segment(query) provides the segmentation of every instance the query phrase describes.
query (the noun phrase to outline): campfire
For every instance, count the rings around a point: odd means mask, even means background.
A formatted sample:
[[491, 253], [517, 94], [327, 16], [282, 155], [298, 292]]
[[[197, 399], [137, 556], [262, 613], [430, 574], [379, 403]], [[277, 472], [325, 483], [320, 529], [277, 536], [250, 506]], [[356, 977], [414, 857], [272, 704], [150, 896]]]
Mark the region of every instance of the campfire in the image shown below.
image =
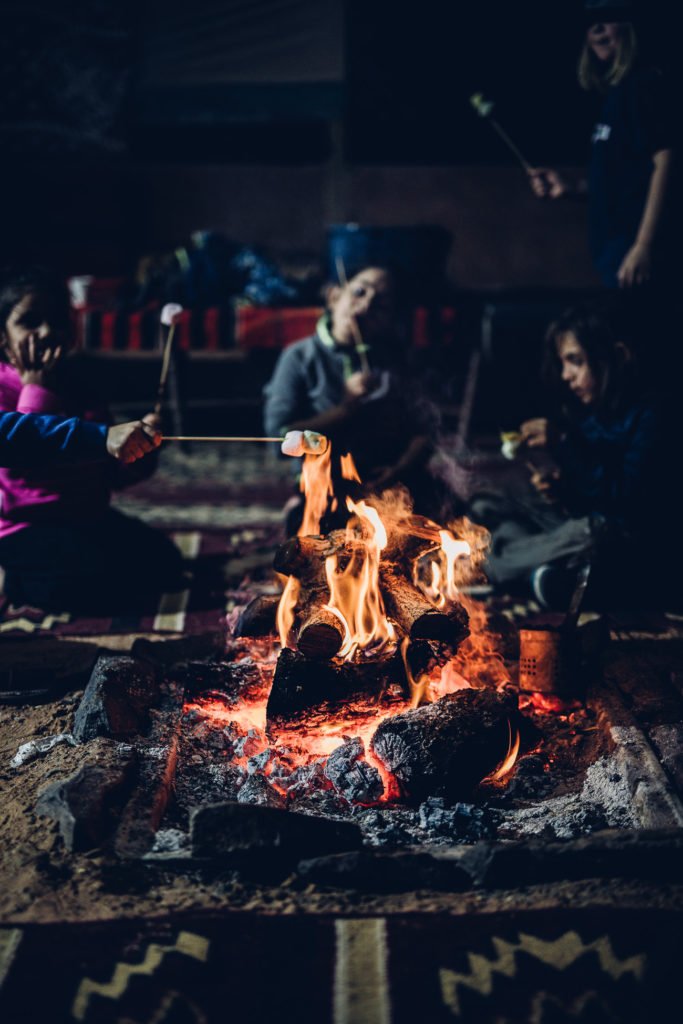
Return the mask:
[[[280, 600], [258, 598], [244, 610], [236, 630], [241, 639], [272, 636], [271, 658], [279, 637], [279, 650], [260, 725], [253, 736], [268, 784], [286, 800], [299, 768], [316, 770], [329, 781], [343, 769], [355, 782], [343, 782], [343, 795], [355, 803], [367, 805], [403, 800], [413, 802], [432, 795], [465, 798], [486, 775], [501, 779], [512, 766], [519, 741], [516, 700], [482, 612], [459, 589], [476, 578], [486, 543], [485, 531], [462, 519], [447, 528], [412, 513], [408, 496], [401, 490], [370, 499], [346, 497], [347, 525], [321, 536], [320, 525], [329, 507], [339, 512], [332, 484], [330, 449], [322, 457], [306, 456], [302, 479], [306, 507], [299, 535], [280, 546], [273, 565], [284, 581]], [[341, 459], [344, 479], [360, 482], [351, 457]]]
[[[612, 790], [615, 769], [609, 758], [585, 762], [591, 777], [587, 801], [569, 791], [577, 773], [577, 755], [593, 760], [605, 751], [603, 733], [595, 733], [592, 710], [574, 702], [551, 707], [526, 694], [521, 704], [482, 604], [466, 594], [478, 579], [488, 536], [464, 519], [441, 525], [414, 513], [403, 490], [363, 498], [351, 458], [342, 460], [347, 495], [333, 493], [330, 451], [304, 462], [305, 513], [299, 534], [280, 546], [273, 561], [279, 580], [229, 615], [228, 637], [211, 637], [212, 650], [192, 650], [187, 641], [138, 641], [127, 655], [105, 654], [99, 658], [75, 716], [72, 740], [84, 751], [81, 769], [43, 791], [38, 810], [57, 819], [70, 848], [110, 843], [120, 858], [189, 850], [200, 859], [264, 845], [320, 852], [370, 845], [470, 842], [537, 832], [539, 819], [556, 834], [578, 835], [611, 822], [614, 813], [602, 811], [603, 775]], [[334, 526], [321, 532], [333, 512]]]

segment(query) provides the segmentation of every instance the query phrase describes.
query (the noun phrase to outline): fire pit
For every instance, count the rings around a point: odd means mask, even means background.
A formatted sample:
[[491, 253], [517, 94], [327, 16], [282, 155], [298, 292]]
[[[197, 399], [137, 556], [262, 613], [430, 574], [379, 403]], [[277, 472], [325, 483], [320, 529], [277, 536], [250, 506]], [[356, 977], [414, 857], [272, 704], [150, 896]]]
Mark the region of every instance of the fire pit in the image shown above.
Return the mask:
[[[120, 858], [169, 857], [188, 862], [226, 856], [261, 864], [257, 851], [277, 851], [280, 869], [303, 859], [366, 847], [450, 846], [502, 839], [570, 839], [610, 827], [681, 825], [683, 813], [654, 756], [624, 723], [624, 709], [607, 686], [590, 688], [585, 700], [517, 692], [515, 662], [488, 624], [483, 606], [462, 592], [476, 576], [485, 546], [485, 534], [463, 520], [444, 527], [412, 513], [404, 495], [394, 493], [370, 500], [347, 498], [348, 525], [320, 535], [320, 522], [332, 496], [328, 455], [306, 462], [306, 513], [301, 533], [277, 550], [274, 566], [282, 578], [282, 594], [259, 595], [231, 621], [232, 629], [221, 650], [203, 658], [190, 658], [171, 644], [139, 642], [129, 655], [105, 655], [97, 662], [74, 722], [73, 741], [93, 749], [76, 773], [44, 789], [37, 809], [59, 820], [63, 837], [72, 849], [109, 844]], [[643, 791], [644, 765], [650, 779]]]

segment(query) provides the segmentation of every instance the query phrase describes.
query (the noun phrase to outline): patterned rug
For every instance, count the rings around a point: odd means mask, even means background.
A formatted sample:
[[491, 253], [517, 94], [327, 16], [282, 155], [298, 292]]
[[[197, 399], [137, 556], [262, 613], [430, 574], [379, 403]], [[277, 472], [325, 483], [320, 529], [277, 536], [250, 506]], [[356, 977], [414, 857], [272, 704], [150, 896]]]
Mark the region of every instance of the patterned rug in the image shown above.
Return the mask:
[[237, 602], [246, 603], [255, 592], [267, 588], [272, 580], [272, 562], [274, 551], [282, 539], [282, 527], [278, 521], [220, 530], [168, 531], [190, 565], [189, 586], [186, 590], [162, 595], [157, 608], [145, 614], [121, 615], [114, 617], [79, 617], [64, 613], [50, 613], [28, 606], [14, 607], [5, 600], [0, 609], [0, 637], [48, 633], [53, 636], [76, 637], [134, 634], [195, 634], [212, 632], [225, 628], [225, 619]]
[[680, 916], [661, 910], [623, 910], [591, 907], [459, 916], [420, 913], [385, 917], [346, 917], [222, 912], [98, 924], [32, 926], [0, 929], [0, 1016], [5, 1024], [40, 1021], [57, 1022], [217, 1024], [233, 1020], [297, 1022], [301, 1024], [446, 1024], [455, 1020], [494, 1024], [558, 1024], [575, 1021], [596, 1023], [674, 1019], [678, 996], [678, 962], [683, 926]]

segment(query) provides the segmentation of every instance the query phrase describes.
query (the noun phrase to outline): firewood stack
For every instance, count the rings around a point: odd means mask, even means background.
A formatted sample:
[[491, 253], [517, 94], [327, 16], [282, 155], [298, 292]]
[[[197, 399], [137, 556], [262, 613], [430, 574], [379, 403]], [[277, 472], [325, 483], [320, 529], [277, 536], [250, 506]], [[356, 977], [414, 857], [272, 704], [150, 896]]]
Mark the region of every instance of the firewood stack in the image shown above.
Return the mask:
[[[328, 608], [330, 593], [326, 573], [326, 559], [335, 554], [338, 570], [344, 570], [352, 560], [363, 557], [365, 541], [349, 537], [347, 530], [335, 530], [325, 537], [309, 536], [291, 538], [277, 550], [273, 567], [282, 575], [295, 577], [300, 585], [289, 642], [292, 649], [281, 652], [268, 705], [268, 718], [295, 715], [312, 706], [365, 695], [381, 697], [390, 682], [400, 685], [405, 695], [410, 691], [408, 675], [416, 679], [435, 666], [445, 664], [469, 634], [468, 616], [462, 604], [450, 602], [441, 609], [436, 608], [413, 582], [414, 561], [439, 545], [435, 524], [421, 517], [410, 516], [392, 524], [386, 547], [382, 552], [379, 568], [380, 590], [387, 615], [395, 627], [397, 642], [367, 658], [361, 653], [349, 662], [337, 658], [346, 638], [342, 620]], [[271, 630], [275, 634], [274, 607], [257, 598], [243, 613], [238, 629], [242, 636], [264, 635], [264, 616], [273, 615]]]

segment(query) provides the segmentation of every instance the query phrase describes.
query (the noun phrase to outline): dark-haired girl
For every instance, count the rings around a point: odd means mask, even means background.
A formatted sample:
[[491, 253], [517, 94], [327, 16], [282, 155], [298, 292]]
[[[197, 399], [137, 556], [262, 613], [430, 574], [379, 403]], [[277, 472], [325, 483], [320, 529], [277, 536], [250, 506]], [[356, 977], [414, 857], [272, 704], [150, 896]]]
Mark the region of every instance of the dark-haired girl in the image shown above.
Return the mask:
[[[110, 508], [111, 488], [132, 481], [125, 467], [86, 455], [81, 461], [12, 464], [12, 468], [0, 468], [0, 563], [5, 571], [4, 590], [11, 603], [61, 611], [106, 612], [136, 607], [161, 591], [180, 586], [181, 558], [175, 546], [157, 531]], [[63, 282], [48, 272], [30, 269], [6, 273], [0, 284], [0, 411], [75, 417], [107, 424], [108, 413], [77, 385], [73, 371], [74, 361], [67, 356], [70, 343], [70, 313], [68, 292]]]
[[505, 583], [534, 574], [533, 586], [543, 604], [561, 606], [569, 599], [573, 577], [572, 567], [589, 559], [593, 562], [592, 591], [594, 602], [615, 607], [630, 605], [655, 606], [674, 594], [681, 549], [674, 496], [680, 459], [663, 406], [649, 393], [624, 324], [607, 310], [571, 309], [551, 324], [546, 337], [545, 379], [550, 389], [552, 416], [528, 420], [520, 426], [522, 460], [532, 464], [531, 482], [538, 498], [515, 506], [484, 499], [479, 503], [479, 517], [492, 527], [493, 540], [488, 573], [494, 581]]

